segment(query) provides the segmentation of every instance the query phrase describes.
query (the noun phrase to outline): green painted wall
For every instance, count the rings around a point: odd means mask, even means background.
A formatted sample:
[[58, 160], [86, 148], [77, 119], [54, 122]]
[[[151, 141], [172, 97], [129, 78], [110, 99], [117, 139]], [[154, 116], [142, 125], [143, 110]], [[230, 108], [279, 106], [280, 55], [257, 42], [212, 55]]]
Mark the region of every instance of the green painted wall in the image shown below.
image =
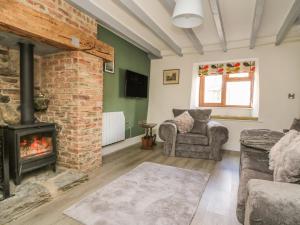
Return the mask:
[[149, 76], [150, 72], [150, 61], [146, 53], [103, 27], [98, 26], [98, 39], [114, 47], [115, 49], [115, 73], [113, 74], [104, 72], [104, 102], [103, 111], [108, 112], [123, 111], [125, 116], [126, 124], [126, 138], [137, 136], [143, 133], [145, 131], [137, 125], [139, 121], [146, 120], [148, 107], [148, 99], [130, 98], [125, 98], [124, 93], [125, 72], [127, 69], [141, 74]]

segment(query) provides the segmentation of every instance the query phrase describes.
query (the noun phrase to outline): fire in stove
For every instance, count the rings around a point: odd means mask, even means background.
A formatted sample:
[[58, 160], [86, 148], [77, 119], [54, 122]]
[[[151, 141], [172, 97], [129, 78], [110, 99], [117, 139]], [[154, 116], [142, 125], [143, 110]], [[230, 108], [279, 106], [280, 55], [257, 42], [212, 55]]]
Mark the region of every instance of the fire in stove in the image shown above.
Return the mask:
[[28, 136], [23, 136], [20, 141], [20, 155], [22, 159], [26, 158], [38, 156], [45, 154], [51, 153], [53, 150], [52, 142], [52, 138], [41, 135], [30, 135]]

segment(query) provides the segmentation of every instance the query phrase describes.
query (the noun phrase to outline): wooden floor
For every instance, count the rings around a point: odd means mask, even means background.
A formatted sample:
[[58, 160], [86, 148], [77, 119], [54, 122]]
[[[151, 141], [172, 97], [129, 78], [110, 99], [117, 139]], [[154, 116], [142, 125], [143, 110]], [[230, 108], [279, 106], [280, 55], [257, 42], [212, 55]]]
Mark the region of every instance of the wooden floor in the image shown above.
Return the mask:
[[148, 150], [140, 150], [138, 145], [126, 149], [104, 157], [102, 167], [92, 173], [89, 181], [69, 191], [58, 196], [52, 201], [34, 210], [30, 213], [9, 224], [12, 225], [75, 225], [79, 223], [66, 216], [62, 213], [65, 209], [96, 190], [129, 171], [144, 161], [148, 161], [185, 168], [210, 172], [211, 176], [201, 200], [195, 216], [191, 225], [238, 225], [235, 214], [236, 200], [238, 181], [239, 152], [232, 152], [228, 151], [224, 152], [223, 159], [220, 163], [208, 160], [167, 157], [162, 155], [161, 150], [161, 146], [152, 151]]

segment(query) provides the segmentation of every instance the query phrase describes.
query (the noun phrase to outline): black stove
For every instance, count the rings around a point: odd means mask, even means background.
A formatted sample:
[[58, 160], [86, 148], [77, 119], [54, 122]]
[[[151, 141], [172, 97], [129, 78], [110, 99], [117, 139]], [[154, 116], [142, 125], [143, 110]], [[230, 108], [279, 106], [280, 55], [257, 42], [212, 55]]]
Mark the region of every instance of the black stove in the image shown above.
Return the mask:
[[4, 151], [8, 152], [9, 158], [9, 168], [10, 176], [14, 181], [16, 185], [21, 183], [22, 174], [48, 165], [53, 166], [53, 170], [55, 171], [56, 157], [56, 133], [55, 124], [51, 123], [46, 123], [36, 122], [34, 115], [34, 46], [29, 43], [19, 43], [20, 51], [20, 76], [21, 124], [15, 125], [9, 125], [2, 128], [3, 136]]

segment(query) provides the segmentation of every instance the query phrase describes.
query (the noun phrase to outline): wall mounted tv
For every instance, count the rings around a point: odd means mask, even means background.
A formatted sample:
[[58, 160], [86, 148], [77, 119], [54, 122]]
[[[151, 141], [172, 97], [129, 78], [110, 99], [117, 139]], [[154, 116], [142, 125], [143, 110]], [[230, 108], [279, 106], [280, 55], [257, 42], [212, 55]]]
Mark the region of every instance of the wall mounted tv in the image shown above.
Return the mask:
[[126, 70], [125, 79], [125, 95], [126, 97], [130, 97], [147, 98], [148, 88], [148, 77], [144, 75], [128, 70]]

